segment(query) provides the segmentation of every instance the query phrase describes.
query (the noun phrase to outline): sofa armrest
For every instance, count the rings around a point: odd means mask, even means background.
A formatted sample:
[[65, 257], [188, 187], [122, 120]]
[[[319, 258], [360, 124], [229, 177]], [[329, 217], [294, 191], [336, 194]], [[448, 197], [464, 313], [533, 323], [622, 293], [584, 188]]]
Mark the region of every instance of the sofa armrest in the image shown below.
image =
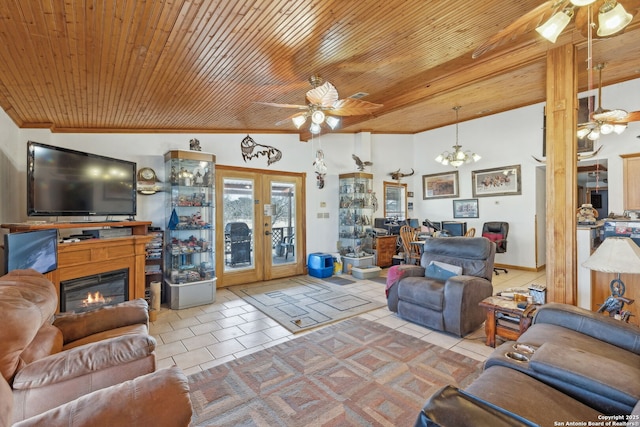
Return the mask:
[[86, 427], [93, 426], [141, 426], [168, 427], [189, 426], [192, 414], [192, 409], [187, 378], [176, 366], [160, 370], [83, 396], [75, 400], [38, 415], [14, 424], [14, 427], [46, 426], [50, 427], [65, 426]]
[[145, 300], [140, 298], [109, 306], [105, 306], [97, 310], [81, 313], [65, 313], [60, 315], [54, 320], [53, 325], [61, 330], [64, 340], [64, 344], [98, 333], [117, 328], [137, 324], [144, 324], [148, 326], [148, 304]]
[[81, 346], [40, 359], [27, 365], [16, 374], [13, 380], [13, 390], [22, 390], [43, 387], [82, 376], [111, 367], [116, 366], [147, 357], [155, 350], [156, 340], [150, 335], [136, 334], [138, 335], [126, 335]]
[[443, 314], [444, 318], [445, 330], [463, 336], [475, 330], [485, 319], [486, 315], [484, 309], [478, 305], [484, 299], [492, 295], [493, 289], [491, 282], [481, 277], [461, 275], [451, 277], [445, 282], [444, 293]]
[[497, 427], [510, 426], [536, 426], [536, 424], [493, 404], [465, 392], [455, 387], [448, 385], [441, 389], [428, 399], [416, 421], [415, 427], [439, 427], [464, 427], [487, 426]]
[[611, 318], [602, 314], [571, 305], [558, 303], [550, 303], [539, 307], [533, 319], [533, 324], [540, 323], [546, 323], [564, 327], [632, 352], [636, 354], [640, 354], [640, 329], [636, 326]]
[[425, 273], [425, 269], [420, 266], [403, 264], [391, 267], [387, 273], [386, 288], [387, 305], [390, 311], [395, 312], [399, 311], [397, 308], [398, 304], [397, 285], [399, 281], [406, 277], [423, 277]]

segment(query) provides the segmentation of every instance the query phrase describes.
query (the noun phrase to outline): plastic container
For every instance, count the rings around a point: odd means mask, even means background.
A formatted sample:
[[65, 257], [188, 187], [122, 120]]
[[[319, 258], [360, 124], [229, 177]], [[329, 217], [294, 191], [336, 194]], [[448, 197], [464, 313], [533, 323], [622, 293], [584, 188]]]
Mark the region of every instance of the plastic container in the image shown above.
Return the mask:
[[334, 267], [333, 261], [333, 257], [329, 254], [321, 253], [311, 253], [308, 257], [308, 265], [309, 275], [319, 278], [324, 278], [332, 276]]

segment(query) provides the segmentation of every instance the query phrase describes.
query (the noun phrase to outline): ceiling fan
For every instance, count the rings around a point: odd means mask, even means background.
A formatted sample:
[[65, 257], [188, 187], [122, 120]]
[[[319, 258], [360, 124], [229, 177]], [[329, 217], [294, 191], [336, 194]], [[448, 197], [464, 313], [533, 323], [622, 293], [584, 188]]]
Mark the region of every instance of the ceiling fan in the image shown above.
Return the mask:
[[303, 111], [296, 113], [277, 123], [279, 125], [291, 120], [298, 129], [306, 122], [308, 118], [311, 118], [311, 124], [309, 129], [312, 134], [316, 134], [320, 133], [322, 124], [324, 123], [334, 130], [339, 124], [339, 120], [336, 116], [352, 116], [369, 114], [382, 107], [382, 104], [376, 104], [351, 97], [339, 99], [338, 92], [334, 85], [327, 81], [324, 81], [319, 75], [314, 75], [309, 78], [309, 82], [313, 88], [306, 93], [306, 105], [284, 104], [265, 102], [258, 102], [261, 104], [276, 107], [298, 109]]
[[598, 22], [596, 36], [601, 38], [605, 38], [617, 34], [629, 24], [640, 5], [640, 0], [623, 0], [630, 13], [617, 0], [548, 0], [516, 20], [487, 40], [474, 51], [472, 55], [474, 59], [491, 50], [535, 29], [542, 36], [553, 43], [575, 15], [575, 26], [585, 35], [589, 30], [589, 24], [594, 22], [593, 12], [597, 11]]
[[627, 111], [619, 109], [608, 110], [602, 108], [602, 70], [604, 67], [604, 63], [598, 63], [595, 67], [599, 74], [598, 93], [598, 107], [590, 116], [590, 121], [586, 123], [578, 124], [577, 131], [578, 138], [582, 139], [586, 137], [591, 140], [597, 140], [600, 136], [612, 133], [621, 134], [626, 128], [629, 122], [636, 121], [640, 121], [640, 111], [636, 111], [629, 113]]

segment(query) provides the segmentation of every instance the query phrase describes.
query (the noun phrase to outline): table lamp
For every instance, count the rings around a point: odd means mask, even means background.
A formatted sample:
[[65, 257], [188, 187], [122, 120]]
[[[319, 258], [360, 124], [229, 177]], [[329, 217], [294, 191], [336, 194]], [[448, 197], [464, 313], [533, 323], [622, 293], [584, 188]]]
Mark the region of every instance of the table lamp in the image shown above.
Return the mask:
[[592, 270], [609, 273], [616, 273], [618, 277], [610, 282], [611, 295], [615, 296], [622, 296], [625, 291], [625, 286], [620, 277], [620, 273], [636, 274], [640, 274], [640, 248], [630, 237], [616, 237], [612, 236], [605, 239], [596, 250], [581, 266]]

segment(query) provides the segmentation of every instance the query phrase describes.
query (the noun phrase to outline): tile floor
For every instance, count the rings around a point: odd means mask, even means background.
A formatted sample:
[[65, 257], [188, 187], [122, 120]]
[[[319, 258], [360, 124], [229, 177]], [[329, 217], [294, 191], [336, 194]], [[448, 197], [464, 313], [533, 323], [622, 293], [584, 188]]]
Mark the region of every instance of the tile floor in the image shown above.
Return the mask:
[[[293, 334], [229, 291], [223, 288], [217, 290], [216, 300], [213, 304], [180, 310], [173, 310], [163, 307], [155, 321], [150, 324], [150, 332], [157, 340], [156, 352], [158, 368], [166, 367], [176, 364], [188, 375], [243, 356], [297, 337], [305, 333]], [[494, 349], [485, 345], [484, 327], [463, 338], [431, 330], [402, 320], [395, 314], [385, 307], [360, 315], [364, 318], [419, 338], [423, 340], [466, 355], [483, 362]], [[508, 274], [502, 273], [493, 276], [494, 292], [514, 287], [525, 287], [532, 283], [545, 284], [545, 271], [533, 272], [511, 269]], [[365, 280], [348, 286], [357, 288], [362, 294], [386, 303], [383, 284]]]

